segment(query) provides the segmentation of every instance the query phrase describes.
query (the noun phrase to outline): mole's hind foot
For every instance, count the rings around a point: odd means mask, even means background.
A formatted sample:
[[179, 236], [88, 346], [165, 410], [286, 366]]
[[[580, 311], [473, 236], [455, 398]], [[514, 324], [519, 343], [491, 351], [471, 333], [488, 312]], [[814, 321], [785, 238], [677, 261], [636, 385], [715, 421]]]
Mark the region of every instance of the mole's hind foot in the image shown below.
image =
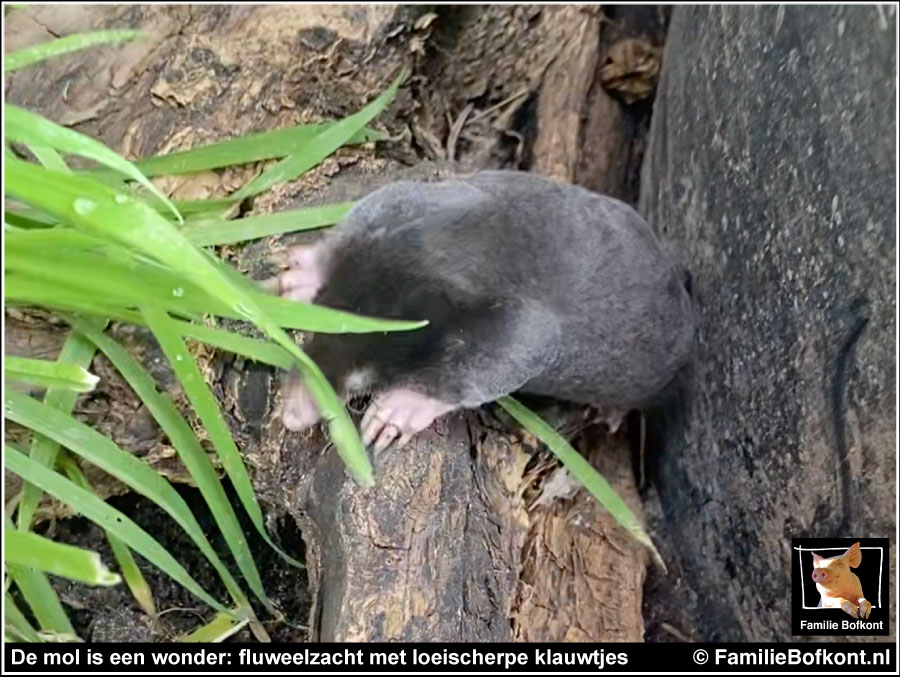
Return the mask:
[[383, 451], [399, 438], [399, 446], [405, 446], [414, 435], [425, 429], [437, 418], [457, 407], [405, 388], [396, 388], [376, 396], [364, 415], [361, 425], [363, 443], [367, 446], [374, 443], [375, 452]]

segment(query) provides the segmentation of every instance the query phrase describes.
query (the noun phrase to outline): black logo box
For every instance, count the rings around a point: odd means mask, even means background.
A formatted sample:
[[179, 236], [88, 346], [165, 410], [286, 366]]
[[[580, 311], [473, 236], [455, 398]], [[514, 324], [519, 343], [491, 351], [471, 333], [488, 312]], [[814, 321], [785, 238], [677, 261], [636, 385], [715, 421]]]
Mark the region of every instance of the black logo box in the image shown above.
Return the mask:
[[[890, 546], [888, 538], [792, 538], [792, 634], [800, 636], [881, 636], [889, 634], [890, 600], [889, 574], [890, 568]], [[841, 555], [856, 542], [860, 543], [862, 558], [859, 567], [850, 570], [860, 579], [864, 596], [873, 605], [869, 619], [855, 619], [840, 608], [819, 608], [820, 595], [812, 578], [813, 564], [812, 552], [827, 558]]]

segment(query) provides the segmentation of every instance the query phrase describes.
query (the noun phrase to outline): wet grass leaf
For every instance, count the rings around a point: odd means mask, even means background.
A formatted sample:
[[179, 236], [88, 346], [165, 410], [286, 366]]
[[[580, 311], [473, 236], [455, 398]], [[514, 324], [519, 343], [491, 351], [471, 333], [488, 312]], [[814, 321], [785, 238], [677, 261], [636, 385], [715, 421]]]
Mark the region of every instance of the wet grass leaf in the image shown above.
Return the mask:
[[141, 32], [136, 30], [104, 30], [71, 35], [18, 50], [4, 56], [4, 72], [11, 72], [40, 62], [44, 60], [94, 46], [117, 44], [133, 40], [141, 36]]
[[665, 571], [665, 563], [640, 521], [608, 482], [589, 464], [587, 460], [572, 447], [566, 439], [533, 412], [513, 398], [507, 396], [497, 400], [498, 404], [527, 430], [539, 438], [560, 460], [573, 475], [600, 503], [614, 518], [618, 524], [649, 550], [655, 562]]

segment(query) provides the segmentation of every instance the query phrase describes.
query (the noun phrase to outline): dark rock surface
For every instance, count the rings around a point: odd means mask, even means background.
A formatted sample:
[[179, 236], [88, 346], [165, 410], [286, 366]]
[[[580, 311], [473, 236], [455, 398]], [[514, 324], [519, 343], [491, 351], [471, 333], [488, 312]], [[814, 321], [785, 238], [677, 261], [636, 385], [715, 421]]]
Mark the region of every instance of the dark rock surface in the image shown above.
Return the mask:
[[691, 389], [675, 416], [669, 416], [656, 469], [663, 519], [660, 530], [697, 600], [701, 633], [709, 640], [790, 640], [790, 537], [883, 537], [895, 534], [895, 429], [896, 9], [870, 6], [677, 7], [673, 12], [642, 181], [641, 211], [691, 272], [698, 317], [698, 365]]

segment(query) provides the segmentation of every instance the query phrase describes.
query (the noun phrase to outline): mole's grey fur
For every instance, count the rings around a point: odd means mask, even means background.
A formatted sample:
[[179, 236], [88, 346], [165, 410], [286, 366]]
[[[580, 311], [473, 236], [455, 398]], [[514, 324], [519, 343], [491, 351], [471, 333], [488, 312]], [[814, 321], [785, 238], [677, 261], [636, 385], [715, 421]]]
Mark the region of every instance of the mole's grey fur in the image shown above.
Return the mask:
[[695, 325], [682, 271], [667, 260], [650, 227], [632, 208], [617, 200], [521, 171], [485, 171], [461, 179], [437, 183], [398, 182], [377, 190], [358, 203], [317, 249], [318, 286], [313, 301], [318, 304], [375, 317], [430, 320], [422, 330], [381, 334], [318, 335], [305, 346], [308, 352], [338, 391], [367, 390], [375, 394], [402, 387], [446, 404], [446, 408], [475, 407], [518, 390], [621, 411], [652, 405], [690, 362]]

